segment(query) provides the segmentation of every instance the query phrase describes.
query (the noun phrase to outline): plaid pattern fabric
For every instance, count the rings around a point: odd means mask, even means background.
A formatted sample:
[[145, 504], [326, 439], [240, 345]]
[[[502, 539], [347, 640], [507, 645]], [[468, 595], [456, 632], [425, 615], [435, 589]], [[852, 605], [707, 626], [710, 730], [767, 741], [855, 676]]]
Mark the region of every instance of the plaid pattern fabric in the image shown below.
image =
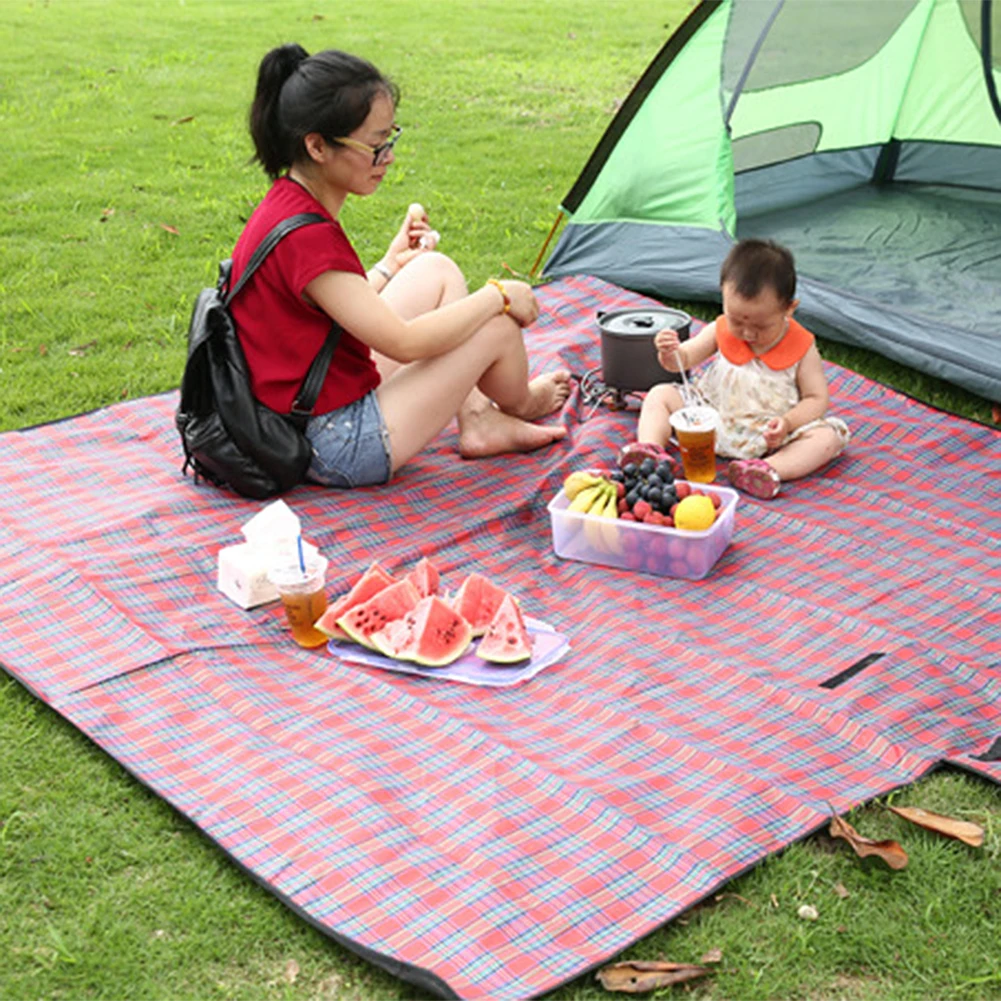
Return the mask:
[[[732, 544], [705, 581], [679, 581], [558, 560], [552, 550], [546, 505], [570, 469], [607, 464], [635, 431], [636, 411], [595, 410], [577, 390], [559, 416], [570, 431], [566, 442], [530, 455], [461, 462], [449, 429], [389, 486], [340, 493], [304, 485], [285, 498], [331, 563], [328, 591], [339, 594], [376, 557], [394, 571], [428, 554], [453, 588], [471, 568], [486, 572], [513, 590], [527, 614], [546, 620], [571, 640], [569, 655], [522, 687], [483, 689], [361, 668], [291, 644], [276, 606], [241, 611], [215, 591], [215, 554], [260, 506], [184, 480], [172, 418], [177, 394], [125, 403], [66, 421], [0, 436], [0, 664], [183, 813], [287, 902], [344, 944], [431, 990], [467, 997], [515, 998], [544, 993], [612, 956], [768, 855], [827, 823], [830, 803], [840, 812], [948, 762], [1001, 781], [1001, 602], [998, 598], [1001, 436], [830, 366], [833, 408], [851, 424], [855, 438], [838, 462], [765, 504], [742, 496]], [[646, 304], [646, 300], [595, 279], [574, 277], [540, 289], [543, 316], [527, 337], [537, 371], [559, 363], [581, 375], [600, 367], [595, 311]]]

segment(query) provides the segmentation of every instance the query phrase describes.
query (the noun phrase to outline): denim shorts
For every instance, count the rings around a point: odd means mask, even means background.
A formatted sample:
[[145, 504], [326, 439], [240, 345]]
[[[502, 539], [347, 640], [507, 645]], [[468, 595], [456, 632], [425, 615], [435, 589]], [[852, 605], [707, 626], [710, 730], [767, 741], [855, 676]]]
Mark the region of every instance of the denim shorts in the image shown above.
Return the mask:
[[306, 428], [306, 436], [312, 445], [313, 457], [306, 476], [310, 480], [330, 487], [347, 488], [387, 483], [391, 474], [391, 457], [389, 437], [375, 393], [374, 390], [360, 399], [339, 409], [310, 418]]

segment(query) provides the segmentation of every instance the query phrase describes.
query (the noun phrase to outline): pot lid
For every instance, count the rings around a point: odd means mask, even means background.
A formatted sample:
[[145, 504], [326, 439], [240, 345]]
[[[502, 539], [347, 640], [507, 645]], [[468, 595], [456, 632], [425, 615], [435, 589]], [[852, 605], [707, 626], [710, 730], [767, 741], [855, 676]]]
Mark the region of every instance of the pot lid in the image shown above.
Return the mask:
[[643, 309], [626, 309], [605, 313], [597, 313], [598, 324], [601, 330], [608, 333], [641, 335], [648, 336], [666, 328], [680, 329], [691, 323], [691, 317], [682, 311], [666, 307], [660, 308], [655, 307]]

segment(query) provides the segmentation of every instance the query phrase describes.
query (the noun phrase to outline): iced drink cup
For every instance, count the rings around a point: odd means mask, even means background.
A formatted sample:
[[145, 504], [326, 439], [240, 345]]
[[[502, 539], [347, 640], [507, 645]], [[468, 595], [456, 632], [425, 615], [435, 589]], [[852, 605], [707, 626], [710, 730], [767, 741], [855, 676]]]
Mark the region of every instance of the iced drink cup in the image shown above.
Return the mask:
[[683, 407], [671, 415], [671, 424], [679, 445], [685, 479], [696, 483], [711, 483], [716, 479], [715, 442], [718, 415], [714, 408], [702, 405]]
[[327, 562], [323, 557], [305, 562], [305, 573], [297, 562], [270, 569], [268, 576], [275, 585], [282, 601], [293, 638], [301, 646], [307, 648], [317, 647], [327, 642], [328, 636], [314, 628], [314, 623], [321, 617], [327, 606], [325, 587], [325, 573]]

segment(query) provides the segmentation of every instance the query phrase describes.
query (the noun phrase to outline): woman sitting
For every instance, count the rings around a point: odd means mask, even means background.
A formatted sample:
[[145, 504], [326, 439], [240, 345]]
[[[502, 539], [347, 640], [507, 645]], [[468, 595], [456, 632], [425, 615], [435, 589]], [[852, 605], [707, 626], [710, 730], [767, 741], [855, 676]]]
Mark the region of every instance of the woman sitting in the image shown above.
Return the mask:
[[282, 240], [232, 303], [232, 312], [246, 357], [256, 398], [273, 409], [287, 414], [309, 367], [324, 342], [334, 319], [344, 330], [306, 431], [314, 453], [308, 477], [322, 484], [345, 488], [385, 482], [457, 416], [460, 454], [469, 458], [540, 448], [564, 437], [566, 429], [532, 422], [561, 407], [569, 394], [569, 372], [559, 369], [530, 380], [521, 328], [536, 320], [539, 306], [528, 283], [492, 280], [472, 294], [454, 261], [428, 248], [434, 238], [424, 211], [413, 205], [382, 259], [366, 272], [338, 219], [347, 196], [375, 193], [395, 159], [397, 90], [371, 63], [334, 49], [310, 56], [297, 44], [271, 50], [261, 62], [249, 121], [257, 159], [274, 183], [247, 223], [232, 255], [234, 283], [265, 236], [281, 220], [303, 212], [319, 213], [325, 221], [297, 229]]

